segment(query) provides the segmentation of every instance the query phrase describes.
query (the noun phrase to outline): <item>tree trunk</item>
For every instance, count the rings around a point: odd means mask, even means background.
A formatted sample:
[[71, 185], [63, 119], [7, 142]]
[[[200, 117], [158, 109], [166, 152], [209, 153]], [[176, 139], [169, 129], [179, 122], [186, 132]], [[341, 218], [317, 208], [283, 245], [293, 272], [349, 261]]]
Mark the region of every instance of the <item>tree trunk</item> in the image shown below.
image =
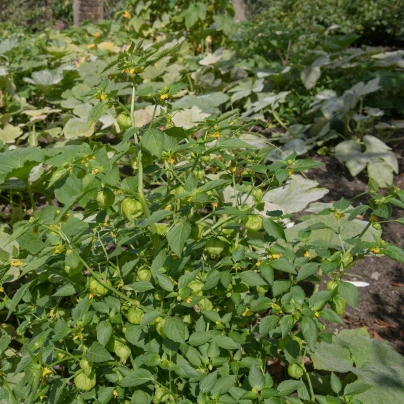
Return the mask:
[[78, 27], [82, 21], [89, 20], [96, 22], [103, 18], [103, 0], [73, 0], [74, 20], [74, 24]]

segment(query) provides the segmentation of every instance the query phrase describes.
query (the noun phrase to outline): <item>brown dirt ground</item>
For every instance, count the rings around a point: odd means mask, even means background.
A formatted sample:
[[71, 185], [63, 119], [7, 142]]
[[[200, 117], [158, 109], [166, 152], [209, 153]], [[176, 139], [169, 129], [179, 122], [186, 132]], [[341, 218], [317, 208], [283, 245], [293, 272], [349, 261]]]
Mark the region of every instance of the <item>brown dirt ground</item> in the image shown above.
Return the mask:
[[[374, 338], [387, 340], [399, 353], [404, 354], [404, 318], [403, 314], [404, 300], [404, 265], [396, 262], [386, 257], [369, 257], [359, 263], [347, 274], [349, 279], [353, 281], [363, 281], [371, 284], [366, 287], [359, 288], [360, 295], [357, 307], [353, 309], [349, 307], [344, 317], [345, 328], [351, 328], [366, 327]], [[350, 199], [367, 189], [366, 183], [359, 178], [352, 178], [343, 164], [331, 156], [315, 156], [311, 158], [324, 162], [324, 167], [312, 170], [307, 174], [308, 178], [315, 180], [322, 186], [331, 190], [321, 201], [328, 202], [336, 201], [341, 198]], [[404, 226], [398, 223], [390, 223], [382, 225], [384, 239], [397, 246], [404, 247]], [[394, 181], [394, 185], [399, 188], [404, 189], [404, 144], [397, 144], [392, 147], [399, 160], [400, 170]], [[403, 217], [404, 213], [402, 209], [396, 208], [393, 212], [394, 218]], [[361, 202], [358, 197], [356, 203]], [[366, 177], [361, 178], [366, 182]]]

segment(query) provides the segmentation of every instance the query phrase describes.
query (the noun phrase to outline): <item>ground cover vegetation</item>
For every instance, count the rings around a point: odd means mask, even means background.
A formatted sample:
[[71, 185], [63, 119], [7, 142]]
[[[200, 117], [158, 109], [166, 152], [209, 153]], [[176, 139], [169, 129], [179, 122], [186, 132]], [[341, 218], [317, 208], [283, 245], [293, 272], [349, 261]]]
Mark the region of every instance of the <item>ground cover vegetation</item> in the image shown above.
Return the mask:
[[[301, 403], [398, 403], [404, 389], [403, 358], [383, 341], [372, 340], [364, 329], [330, 333], [330, 324], [341, 324], [346, 305], [356, 306], [359, 290], [344, 277], [358, 261], [370, 256], [387, 256], [404, 264], [404, 250], [382, 240], [381, 223], [392, 220], [393, 208], [404, 208], [404, 191], [392, 186], [393, 176], [398, 170], [397, 158], [388, 145], [400, 135], [400, 122], [394, 120], [402, 111], [401, 96], [404, 64], [403, 51], [353, 46], [361, 31], [329, 26], [327, 21], [297, 28], [286, 22], [282, 9], [263, 22], [234, 25], [232, 5], [226, 1], [148, 1], [130, 1], [113, 19], [60, 32], [49, 29], [35, 35], [8, 25], [0, 33], [0, 187], [2, 202], [0, 233], [0, 331], [1, 373], [0, 400], [12, 403], [258, 403], [272, 404]], [[342, 199], [331, 204], [318, 202], [328, 191], [305, 177], [304, 172], [321, 164], [306, 155], [334, 152], [354, 176], [366, 169], [368, 188], [366, 205]], [[259, 129], [271, 129], [271, 137], [261, 136]], [[297, 212], [300, 219], [290, 223]]]

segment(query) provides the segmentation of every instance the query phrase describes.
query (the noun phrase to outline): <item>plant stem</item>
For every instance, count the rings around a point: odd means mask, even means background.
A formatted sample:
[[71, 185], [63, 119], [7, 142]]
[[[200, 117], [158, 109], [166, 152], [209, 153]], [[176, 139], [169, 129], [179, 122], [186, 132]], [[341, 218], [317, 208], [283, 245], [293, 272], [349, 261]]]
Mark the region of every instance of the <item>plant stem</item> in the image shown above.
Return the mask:
[[319, 269], [318, 274], [319, 279], [317, 283], [315, 284], [313, 293], [315, 293], [319, 291], [320, 286], [323, 274], [323, 273], [322, 269]]
[[288, 128], [285, 123], [284, 124], [282, 120], [281, 120], [279, 116], [275, 110], [271, 110], [271, 112], [278, 123], [286, 130], [288, 130]]
[[31, 186], [29, 183], [29, 181], [27, 181], [27, 188], [29, 196], [30, 201], [32, 206], [33, 211], [36, 212], [36, 207], [35, 203]]

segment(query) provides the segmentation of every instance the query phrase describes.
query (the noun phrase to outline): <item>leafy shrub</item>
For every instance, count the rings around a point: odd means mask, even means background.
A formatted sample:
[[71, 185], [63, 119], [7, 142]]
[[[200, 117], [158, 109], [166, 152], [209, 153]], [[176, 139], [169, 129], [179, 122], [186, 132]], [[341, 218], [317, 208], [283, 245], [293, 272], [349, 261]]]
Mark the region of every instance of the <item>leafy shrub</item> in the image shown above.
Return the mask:
[[404, 29], [402, 24], [402, 20], [404, 16], [404, 8], [401, 0], [395, 2], [386, 0], [369, 1], [365, 0], [357, 1], [353, 2], [348, 0], [285, 0], [270, 1], [270, 5], [262, 18], [271, 21], [276, 20], [291, 27], [307, 29], [314, 29], [318, 26], [326, 28], [337, 25], [338, 30], [343, 33], [350, 33], [355, 32], [363, 36], [368, 41], [378, 44], [385, 43], [391, 40], [404, 41]]
[[[235, 111], [212, 118], [200, 113], [191, 116], [173, 111], [171, 101], [187, 86], [177, 81], [158, 88], [137, 85], [145, 70], [171, 53], [173, 48], [143, 50], [140, 43], [114, 59], [107, 68], [129, 75], [132, 85], [130, 106], [117, 101], [117, 92], [107, 79], [90, 91], [96, 102], [90, 112], [88, 126], [95, 124], [111, 106], [120, 112], [119, 126], [126, 131], [118, 142], [109, 145], [96, 140], [50, 148], [30, 147], [4, 150], [0, 157], [0, 178], [3, 189], [18, 186], [28, 194], [33, 212], [30, 218], [14, 223], [12, 230], [2, 225], [0, 257], [2, 326], [0, 344], [2, 366], [0, 398], [6, 402], [47, 403], [120, 402], [129, 403], [263, 403], [344, 402], [372, 404], [399, 395], [400, 373], [393, 383], [384, 384], [363, 363], [355, 345], [347, 344], [343, 336], [331, 345], [332, 335], [327, 328], [330, 323], [341, 324], [346, 304], [356, 307], [358, 291], [344, 276], [360, 258], [384, 254], [404, 264], [404, 251], [381, 240], [379, 219], [389, 219], [392, 204], [404, 207], [404, 191], [393, 188], [381, 195], [375, 182], [369, 184], [369, 204], [355, 207], [343, 199], [332, 204], [317, 204], [294, 227], [284, 228], [289, 216], [321, 197], [326, 192], [299, 174], [320, 164], [306, 159], [298, 160], [295, 152], [270, 164], [264, 163], [270, 150], [260, 138], [245, 133]], [[136, 128], [135, 94], [143, 100], [152, 99], [155, 106], [149, 122]], [[36, 206], [32, 191], [45, 195], [48, 205]], [[391, 357], [393, 366], [402, 364], [402, 358], [384, 347]], [[38, 166], [44, 170], [40, 178], [33, 177], [31, 169]], [[361, 348], [374, 345], [361, 333]], [[329, 279], [326, 290], [319, 290], [324, 275]], [[372, 213], [369, 221], [356, 220], [356, 216]], [[44, 84], [43, 77], [37, 75], [36, 82]], [[386, 377], [391, 369], [383, 366]], [[279, 369], [271, 374], [272, 364]]]

